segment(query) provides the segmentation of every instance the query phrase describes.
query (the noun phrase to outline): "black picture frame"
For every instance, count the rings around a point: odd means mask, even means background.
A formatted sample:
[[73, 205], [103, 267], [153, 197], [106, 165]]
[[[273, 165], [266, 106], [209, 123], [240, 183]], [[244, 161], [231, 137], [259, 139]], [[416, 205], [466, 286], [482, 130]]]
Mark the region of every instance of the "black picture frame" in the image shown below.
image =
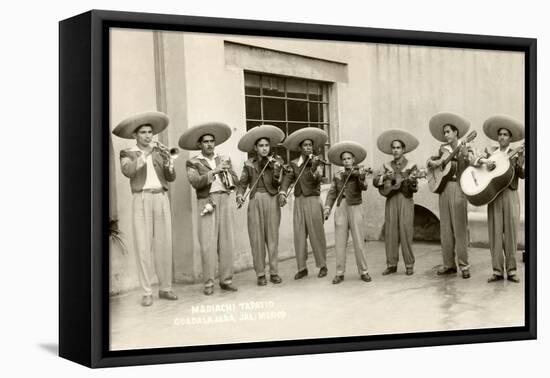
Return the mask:
[[[537, 334], [536, 272], [537, 258], [536, 231], [537, 180], [536, 175], [536, 79], [537, 39], [478, 35], [457, 34], [260, 21], [93, 10], [60, 22], [59, 27], [59, 162], [59, 213], [59, 356], [90, 367], [100, 367], [243, 358], [443, 345], [534, 339]], [[109, 284], [108, 269], [108, 130], [99, 126], [109, 122], [109, 49], [108, 30], [112, 27], [181, 31], [365, 42], [515, 51], [525, 52], [525, 104], [527, 157], [526, 164], [526, 179], [525, 256], [525, 326], [519, 327], [306, 340], [117, 351], [108, 351], [108, 288]]]

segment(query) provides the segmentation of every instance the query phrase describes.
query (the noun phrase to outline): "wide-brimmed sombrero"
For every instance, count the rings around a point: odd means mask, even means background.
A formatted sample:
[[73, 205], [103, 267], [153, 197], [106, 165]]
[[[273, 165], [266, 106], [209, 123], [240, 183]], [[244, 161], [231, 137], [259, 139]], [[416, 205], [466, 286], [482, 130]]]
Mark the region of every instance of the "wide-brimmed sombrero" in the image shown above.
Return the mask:
[[116, 126], [112, 132], [116, 136], [127, 139], [133, 139], [133, 133], [141, 126], [148, 125], [152, 127], [152, 131], [154, 135], [159, 133], [167, 127], [169, 123], [169, 119], [167, 115], [161, 112], [151, 111], [134, 115], [123, 120]]
[[178, 144], [181, 148], [187, 150], [201, 150], [198, 146], [199, 139], [204, 135], [211, 135], [214, 137], [216, 146], [219, 145], [228, 140], [232, 133], [231, 128], [227, 124], [219, 122], [209, 122], [191, 127], [180, 136]]
[[508, 130], [511, 134], [510, 142], [516, 142], [522, 140], [524, 137], [524, 125], [520, 121], [509, 116], [503, 115], [496, 115], [489, 118], [484, 122], [483, 126], [483, 130], [488, 137], [493, 140], [498, 141], [498, 131], [503, 128]]
[[452, 125], [457, 128], [458, 132], [458, 137], [461, 138], [466, 134], [470, 127], [470, 121], [460, 115], [454, 113], [448, 112], [440, 112], [435, 115], [430, 119], [429, 126], [430, 131], [433, 137], [441, 142], [446, 143], [447, 141], [444, 136], [443, 129], [445, 125]]
[[251, 128], [246, 134], [242, 136], [238, 143], [238, 149], [244, 152], [253, 152], [256, 142], [261, 138], [267, 138], [270, 142], [271, 146], [275, 146], [283, 140], [285, 135], [283, 131], [277, 127], [272, 125], [268, 125], [261, 125]]
[[284, 147], [291, 151], [300, 151], [300, 144], [305, 140], [312, 140], [314, 148], [318, 148], [325, 144], [328, 139], [328, 135], [324, 130], [314, 127], [307, 127], [298, 130], [289, 135], [284, 142]]
[[410, 152], [417, 148], [419, 144], [419, 142], [417, 138], [406, 130], [398, 129], [391, 129], [384, 132], [378, 137], [377, 141], [377, 145], [378, 149], [384, 153], [388, 154], [392, 154], [392, 147], [391, 145], [393, 141], [398, 140], [402, 142], [405, 146], [405, 151]]
[[355, 164], [361, 163], [367, 157], [367, 151], [359, 143], [351, 141], [342, 141], [335, 144], [329, 149], [327, 154], [328, 158], [331, 163], [339, 166], [343, 166], [341, 156], [344, 152], [348, 152], [353, 154], [355, 158]]

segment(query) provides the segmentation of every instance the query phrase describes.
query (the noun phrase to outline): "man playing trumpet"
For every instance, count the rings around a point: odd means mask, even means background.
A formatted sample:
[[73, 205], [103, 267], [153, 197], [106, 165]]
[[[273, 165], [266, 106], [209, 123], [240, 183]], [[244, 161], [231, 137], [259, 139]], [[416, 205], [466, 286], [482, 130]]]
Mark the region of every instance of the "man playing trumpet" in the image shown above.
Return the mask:
[[272, 147], [284, 139], [284, 132], [273, 125], [260, 125], [249, 130], [239, 141], [238, 148], [242, 151], [256, 155], [245, 161], [239, 182], [236, 199], [239, 207], [243, 205], [246, 200], [246, 196], [250, 197], [247, 213], [248, 233], [258, 286], [265, 286], [267, 282], [265, 272], [266, 246], [268, 251], [270, 282], [277, 284], [283, 282], [278, 273], [278, 251], [279, 229], [281, 217], [281, 209], [278, 202], [278, 194], [283, 161], [281, 157], [271, 154]]
[[199, 241], [201, 253], [205, 295], [213, 295], [216, 266], [219, 259], [219, 284], [221, 289], [227, 291], [238, 291], [232, 283], [233, 273], [233, 262], [234, 234], [233, 230], [234, 218], [233, 210], [229, 200], [229, 196], [238, 179], [229, 159], [225, 159], [215, 153], [215, 146], [225, 142], [231, 135], [231, 130], [228, 125], [216, 122], [211, 122], [192, 127], [182, 134], [179, 140], [179, 147], [188, 150], [201, 150], [199, 154], [186, 162], [186, 170], [189, 181], [195, 190], [197, 196], [199, 213], [198, 220]]
[[328, 138], [327, 133], [318, 128], [307, 127], [294, 132], [286, 138], [284, 145], [288, 150], [300, 152], [300, 156], [290, 162], [289, 169], [285, 173], [281, 187], [279, 198], [281, 207], [285, 205], [293, 184], [295, 200], [293, 213], [294, 243], [298, 269], [294, 279], [300, 279], [308, 275], [307, 264], [307, 237], [312, 247], [316, 265], [319, 269], [318, 278], [327, 276], [326, 257], [326, 241], [324, 227], [323, 207], [320, 197], [320, 188], [324, 169], [320, 157], [313, 154], [314, 150], [324, 145]]
[[159, 298], [176, 301], [177, 297], [172, 290], [172, 246], [171, 213], [168, 195], [168, 182], [174, 181], [176, 177], [173, 158], [160, 151], [159, 144], [152, 141], [153, 136], [159, 133], [168, 126], [169, 120], [165, 114], [158, 112], [148, 112], [133, 116], [124, 120], [113, 130], [113, 134], [126, 139], [136, 139], [136, 146], [120, 151], [120, 157], [121, 169], [123, 174], [130, 179], [130, 184], [133, 195], [132, 202], [133, 231], [137, 261], [139, 281], [143, 291], [142, 306], [150, 306], [153, 302], [151, 285], [155, 271], [159, 282]]

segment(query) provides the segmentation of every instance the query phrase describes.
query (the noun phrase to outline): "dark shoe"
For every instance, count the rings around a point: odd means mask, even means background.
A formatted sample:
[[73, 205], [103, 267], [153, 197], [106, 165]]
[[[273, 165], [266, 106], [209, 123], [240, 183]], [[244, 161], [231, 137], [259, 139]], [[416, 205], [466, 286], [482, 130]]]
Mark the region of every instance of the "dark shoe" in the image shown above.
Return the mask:
[[271, 275], [270, 276], [270, 282], [272, 282], [274, 284], [278, 284], [282, 283], [282, 279], [277, 274], [273, 274]]
[[173, 291], [160, 291], [159, 289], [159, 298], [170, 300], [177, 300], [178, 298]]
[[392, 274], [397, 272], [397, 267], [387, 267], [382, 273], [382, 275], [387, 275]]
[[519, 283], [520, 281], [520, 280], [517, 276], [517, 275], [513, 274], [515, 275], [509, 275], [507, 276], [507, 280], [515, 283]]
[[[235, 292], [238, 291], [237, 287], [236, 287], [230, 283], [231, 284], [220, 283], [220, 287], [222, 290]], [[264, 278], [265, 280], [265, 277]]]
[[326, 266], [322, 267], [321, 267], [318, 274], [318, 278], [321, 278], [327, 276], [328, 270]]
[[259, 276], [257, 279], [257, 285], [259, 286], [263, 286], [267, 285], [267, 281], [265, 276]]
[[469, 279], [471, 276], [469, 270], [463, 270], [462, 273], [462, 278], [465, 279]]
[[332, 281], [333, 284], [337, 284], [341, 283], [344, 279], [344, 275], [336, 275]]
[[207, 286], [209, 287], [204, 287], [203, 293], [208, 296], [208, 295], [212, 295], [214, 291], [214, 290], [213, 286]]
[[406, 275], [410, 275], [409, 276], [414, 274], [414, 271], [412, 267], [408, 267], [407, 269], [406, 267]]
[[307, 276], [308, 274], [308, 270], [306, 269], [300, 271], [295, 274], [294, 279], [297, 280]]
[[153, 303], [153, 299], [152, 295], [145, 295], [142, 297], [141, 304], [142, 306], [147, 307], [152, 305]]
[[487, 278], [487, 282], [490, 283], [498, 281], [504, 280], [504, 277], [501, 275], [493, 274], [488, 280]]
[[456, 266], [455, 268], [449, 268], [441, 267], [441, 268], [437, 270], [437, 275], [445, 275], [456, 274], [457, 272]]
[[362, 281], [367, 282], [371, 282], [372, 280], [371, 276], [367, 273], [364, 273], [363, 275], [362, 273], [360, 277]]

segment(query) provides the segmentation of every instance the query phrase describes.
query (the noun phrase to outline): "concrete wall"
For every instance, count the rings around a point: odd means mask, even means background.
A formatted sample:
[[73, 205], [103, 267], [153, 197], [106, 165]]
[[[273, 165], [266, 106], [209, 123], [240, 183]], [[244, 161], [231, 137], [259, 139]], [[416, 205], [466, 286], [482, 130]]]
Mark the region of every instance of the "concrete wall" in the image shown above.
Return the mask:
[[[181, 133], [191, 126], [205, 121], [220, 120], [229, 124], [233, 130], [231, 139], [216, 149], [218, 153], [230, 155], [238, 174], [246, 155], [237, 150], [238, 139], [245, 133], [244, 70], [250, 70], [329, 81], [331, 142], [352, 139], [364, 145], [369, 153], [365, 165], [377, 168], [388, 158], [376, 149], [376, 136], [386, 128], [399, 127], [411, 130], [421, 141], [420, 147], [408, 157], [421, 165], [439, 146], [429, 133], [427, 125], [430, 117], [439, 110], [457, 111], [470, 119], [479, 136], [474, 145], [480, 148], [489, 143], [481, 131], [482, 120], [496, 113], [505, 113], [523, 120], [523, 56], [516, 53], [352, 43], [329, 42], [166, 32], [115, 30], [112, 34], [111, 129], [123, 118], [133, 113], [154, 109], [165, 111], [171, 117], [171, 126], [159, 138], [168, 145], [175, 146]], [[192, 282], [201, 279], [200, 258], [194, 220], [197, 215], [194, 193], [190, 188], [184, 171], [185, 161], [195, 153], [184, 152], [176, 163], [177, 179], [170, 189], [173, 215], [175, 281]], [[113, 249], [111, 291], [115, 293], [135, 287], [137, 283], [133, 253], [129, 182], [120, 173], [117, 152], [133, 143], [114, 137], [119, 223], [131, 253], [125, 257]], [[368, 239], [378, 239], [382, 228], [384, 199], [371, 187], [363, 197]], [[237, 230], [235, 250], [235, 265], [237, 269], [247, 269], [251, 264], [246, 225], [246, 207], [235, 212]], [[293, 257], [291, 218], [293, 200], [283, 209], [280, 242], [281, 257]], [[437, 196], [428, 191], [424, 182], [415, 201], [438, 216]], [[325, 226], [329, 245], [333, 243], [333, 221], [331, 217]], [[484, 209], [470, 209], [483, 219]], [[323, 186], [323, 199], [329, 187]]]

